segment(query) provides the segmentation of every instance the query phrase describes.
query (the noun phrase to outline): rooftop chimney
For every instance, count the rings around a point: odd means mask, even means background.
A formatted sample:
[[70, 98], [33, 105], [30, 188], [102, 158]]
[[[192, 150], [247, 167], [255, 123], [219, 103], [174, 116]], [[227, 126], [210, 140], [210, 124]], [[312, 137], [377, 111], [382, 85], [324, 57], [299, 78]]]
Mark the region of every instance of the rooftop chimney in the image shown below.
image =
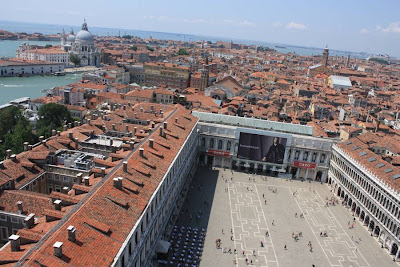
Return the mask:
[[160, 110], [160, 114], [164, 113], [163, 112], [161, 108]]
[[74, 226], [70, 225], [67, 229], [68, 233], [68, 240], [72, 242], [75, 242], [76, 240], [76, 228]]
[[62, 201], [58, 199], [53, 202], [53, 203], [55, 206], [55, 210], [59, 210], [60, 212], [61, 208], [61, 205]]
[[149, 139], [149, 146], [152, 148], [154, 148], [154, 139]]
[[133, 131], [134, 135], [136, 135], [137, 131], [137, 127], [134, 127], [134, 133]]
[[74, 140], [73, 133], [74, 132], [69, 132], [68, 134], [70, 139], [73, 140]]
[[132, 142], [129, 142], [130, 148], [130, 150], [133, 150], [134, 148], [134, 142], [130, 141]]
[[144, 157], [144, 149], [142, 148], [139, 149], [140, 155], [140, 157]]
[[112, 130], [115, 131], [116, 127], [115, 129], [115, 124], [112, 124]]
[[118, 177], [113, 179], [114, 185], [114, 187], [120, 190], [122, 190], [122, 182], [123, 178], [122, 177]]
[[68, 128], [72, 128], [72, 123], [68, 123]]
[[58, 257], [62, 257], [63, 254], [62, 251], [63, 242], [55, 242], [53, 245], [54, 251], [54, 255]]
[[144, 110], [142, 106], [140, 109], [141, 112], [144, 112]]
[[47, 142], [48, 141], [44, 140], [41, 142], [43, 146], [47, 146]]
[[66, 131], [67, 129], [67, 125], [64, 125], [63, 127], [63, 131]]
[[4, 161], [0, 161], [0, 168], [3, 169], [4, 167]]
[[128, 132], [129, 132], [129, 125], [126, 125], [125, 127], [125, 131]]
[[55, 136], [57, 134], [57, 130], [53, 129], [52, 132], [52, 136]]
[[23, 210], [22, 201], [19, 201], [17, 202], [18, 214], [22, 214], [23, 212]]
[[127, 172], [128, 163], [129, 162], [125, 161], [123, 163], [123, 171], [126, 172]]
[[78, 138], [76, 138], [74, 139], [75, 143], [75, 150], [78, 150], [79, 148], [79, 143]]
[[152, 123], [152, 127], [154, 130], [155, 126], [155, 123], [153, 121]]
[[9, 240], [11, 244], [11, 251], [15, 252], [20, 250], [20, 236], [14, 234], [9, 237]]
[[6, 152], [6, 159], [9, 159], [11, 157], [12, 151], [9, 149], [7, 149]]
[[164, 122], [163, 125], [164, 125], [164, 129], [167, 130], [168, 128], [167, 129], [168, 122]]
[[13, 153], [10, 157], [10, 159], [14, 162], [16, 162], [16, 155], [14, 154]]
[[123, 110], [126, 110], [126, 105], [123, 105]]
[[62, 193], [67, 194], [69, 190], [70, 189], [66, 186], [62, 188]]
[[178, 118], [175, 118], [175, 123], [178, 123]]
[[88, 176], [86, 176], [82, 179], [84, 180], [84, 184], [85, 186], [89, 186], [89, 181], [90, 177]]
[[29, 144], [28, 142], [24, 142], [23, 145], [24, 147], [24, 151], [28, 151], [29, 147], [28, 148]]
[[30, 229], [34, 224], [34, 218], [35, 214], [33, 213], [29, 214], [24, 220], [24, 222], [25, 228]]
[[28, 145], [28, 150], [32, 150], [33, 146], [32, 145]]
[[151, 105], [150, 108], [151, 112], [154, 112], [154, 105]]
[[159, 113], [161, 114], [161, 118], [164, 118], [164, 112]]
[[82, 173], [79, 173], [76, 175], [77, 179], [77, 183], [80, 184], [82, 183], [82, 179], [83, 175]]
[[60, 136], [60, 131], [57, 131], [57, 136]]
[[162, 138], [163, 136], [163, 127], [160, 127], [159, 130], [159, 134]]
[[91, 125], [91, 120], [89, 119], [87, 119], [87, 124], [90, 125]]
[[106, 168], [104, 167], [102, 167], [101, 170], [101, 176], [104, 177], [105, 177], [105, 172]]

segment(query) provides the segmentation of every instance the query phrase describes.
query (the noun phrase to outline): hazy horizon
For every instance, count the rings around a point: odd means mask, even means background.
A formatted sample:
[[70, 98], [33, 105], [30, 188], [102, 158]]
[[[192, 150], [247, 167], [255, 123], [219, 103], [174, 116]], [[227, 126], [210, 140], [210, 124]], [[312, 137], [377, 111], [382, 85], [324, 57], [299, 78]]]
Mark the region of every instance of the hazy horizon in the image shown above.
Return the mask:
[[277, 43], [298, 46], [321, 48], [328, 44], [329, 48], [340, 51], [364, 52], [374, 54], [388, 54], [399, 57], [400, 53], [398, 47], [400, 43], [400, 24], [397, 13], [400, 2], [392, 0], [377, 2], [371, 0], [363, 1], [350, 1], [338, 0], [334, 2], [313, 0], [305, 2], [291, 1], [264, 1], [252, 0], [245, 2], [237, 0], [210, 1], [206, 0], [200, 3], [190, 2], [153, 0], [150, 5], [147, 1], [137, 1], [119, 0], [112, 2], [102, 0], [81, 2], [76, 0], [72, 0], [61, 10], [52, 2], [45, 0], [39, 2], [33, 2], [22, 0], [18, 2], [10, 2], [2, 3], [5, 11], [1, 20], [56, 25], [79, 25], [86, 17], [89, 27], [93, 27], [182, 34], [251, 41]]

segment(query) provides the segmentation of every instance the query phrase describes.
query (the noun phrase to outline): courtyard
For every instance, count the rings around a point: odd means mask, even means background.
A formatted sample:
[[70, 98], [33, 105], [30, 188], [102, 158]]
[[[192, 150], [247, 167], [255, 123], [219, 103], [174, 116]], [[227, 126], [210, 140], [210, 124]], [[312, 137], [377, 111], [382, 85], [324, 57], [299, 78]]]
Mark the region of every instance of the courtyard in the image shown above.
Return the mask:
[[[357, 219], [354, 219], [350, 211], [342, 206], [326, 184], [304, 182], [238, 172], [229, 169], [200, 167], [195, 175], [180, 213], [175, 224], [177, 229], [188, 227], [205, 230], [204, 240], [196, 252], [200, 259], [200, 266], [312, 266], [396, 266], [387, 250], [381, 249], [380, 244]], [[185, 254], [180, 252], [172, 265], [178, 265], [179, 258], [186, 258]], [[219, 249], [215, 244], [220, 238]]]

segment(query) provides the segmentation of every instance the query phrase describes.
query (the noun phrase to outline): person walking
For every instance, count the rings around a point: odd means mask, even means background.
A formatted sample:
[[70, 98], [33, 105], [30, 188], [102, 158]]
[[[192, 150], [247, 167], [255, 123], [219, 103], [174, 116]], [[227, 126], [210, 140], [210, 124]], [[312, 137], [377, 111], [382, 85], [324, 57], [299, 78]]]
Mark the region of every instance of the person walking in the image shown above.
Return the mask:
[[287, 250], [287, 247], [285, 243], [284, 248], [284, 250]]

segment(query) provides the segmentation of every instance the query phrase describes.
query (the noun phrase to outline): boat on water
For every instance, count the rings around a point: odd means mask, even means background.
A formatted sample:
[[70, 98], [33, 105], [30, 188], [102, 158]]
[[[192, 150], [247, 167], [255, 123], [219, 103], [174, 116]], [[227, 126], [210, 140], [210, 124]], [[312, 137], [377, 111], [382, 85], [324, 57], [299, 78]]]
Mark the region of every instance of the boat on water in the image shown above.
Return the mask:
[[274, 46], [277, 48], [286, 49], [286, 47], [282, 46]]
[[54, 76], [64, 76], [67, 74], [64, 72], [56, 72], [55, 71]]

